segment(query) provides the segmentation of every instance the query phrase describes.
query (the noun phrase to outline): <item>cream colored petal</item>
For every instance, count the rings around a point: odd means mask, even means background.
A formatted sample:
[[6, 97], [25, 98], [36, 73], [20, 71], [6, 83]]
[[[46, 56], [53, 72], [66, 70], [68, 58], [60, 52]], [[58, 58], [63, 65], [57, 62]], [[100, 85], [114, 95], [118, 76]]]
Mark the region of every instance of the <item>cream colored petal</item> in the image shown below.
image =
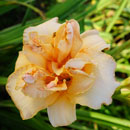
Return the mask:
[[83, 41], [83, 45], [81, 50], [85, 48], [88, 49], [93, 49], [99, 51], [100, 51], [106, 48], [110, 48], [110, 46], [111, 45], [107, 44], [106, 43], [99, 35], [98, 31], [94, 30], [89, 30], [91, 31], [87, 31], [82, 34], [81, 33], [81, 37]]
[[90, 87], [94, 80], [94, 76], [90, 75], [89, 75], [86, 73], [80, 70], [74, 70], [70, 72], [73, 73], [72, 80], [71, 78], [71, 83], [70, 83], [67, 91], [70, 95], [71, 96], [77, 95], [78, 94], [85, 93]]
[[17, 61], [16, 60], [15, 70], [21, 67], [26, 65], [31, 64], [28, 60], [26, 56], [25, 56], [23, 51], [20, 51], [19, 54]]
[[56, 21], [58, 21], [58, 18], [56, 17], [52, 19], [37, 26], [31, 27], [30, 27], [24, 30], [23, 38], [23, 42], [26, 43], [30, 42], [29, 41], [29, 33], [32, 32], [38, 32], [38, 35], [47, 35], [52, 36], [54, 32], [56, 32], [61, 25], [62, 24], [60, 24]]
[[27, 96], [29, 96], [33, 98], [44, 98], [48, 96], [53, 93], [53, 92], [45, 90], [41, 89], [43, 88], [39, 89], [41, 88], [35, 88], [37, 87], [33, 85], [36, 85], [34, 84], [27, 86], [21, 91]]
[[115, 76], [114, 72], [116, 67], [116, 63], [115, 62], [112, 58], [112, 57], [104, 53], [100, 52], [93, 52], [91, 56], [91, 57], [95, 62], [97, 65], [95, 75], [96, 78], [94, 82], [90, 88], [89, 88], [87, 92], [76, 97], [77, 101], [77, 103], [82, 104], [80, 105], [85, 105], [95, 109], [99, 109], [103, 103], [108, 105], [112, 102], [112, 98], [111, 97], [113, 94], [115, 90], [119, 85], [120, 84], [115, 81]]
[[31, 67], [29, 68], [27, 68], [27, 66], [22, 67], [27, 69], [26, 70], [25, 73], [23, 70], [22, 72], [19, 76], [16, 84], [16, 88], [17, 90], [21, 88], [23, 93], [28, 96], [32, 97], [33, 98], [40, 98], [44, 97], [44, 98], [48, 96], [53, 93], [53, 92], [45, 90], [44, 88], [46, 85], [44, 79], [45, 81], [46, 73], [42, 70], [39, 69], [41, 68], [38, 68], [34, 66], [34, 67], [30, 65], [27, 65]]
[[36, 116], [36, 113], [52, 104], [57, 98], [58, 94], [56, 93], [55, 93], [51, 95], [46, 98], [32, 98], [28, 96], [25, 96], [21, 90], [21, 89], [16, 90], [16, 88], [15, 90], [16, 85], [19, 75], [22, 75], [20, 74], [24, 72], [22, 71], [26, 71], [27, 68], [24, 67], [19, 69], [18, 70], [9, 76], [8, 81], [6, 87], [7, 92], [8, 92], [14, 102], [16, 106], [20, 111], [20, 112], [22, 119], [27, 119], [32, 118], [35, 114]]
[[78, 52], [81, 48], [83, 43], [81, 37], [80, 36], [80, 32], [79, 25], [77, 21], [72, 19], [72, 20], [69, 21], [69, 22], [71, 25], [73, 29], [73, 42], [71, 50], [71, 55], [70, 53], [71, 57], [74, 57]]
[[[59, 63], [63, 61], [69, 54], [72, 46], [72, 42], [68, 42], [68, 44], [65, 40], [61, 40], [58, 45], [58, 49], [59, 53], [57, 53], [58, 55], [57, 54], [57, 59]], [[56, 49], [56, 51], [57, 51], [57, 50]]]
[[24, 45], [23, 50], [24, 55], [25, 55], [30, 63], [33, 64], [37, 65], [41, 67], [45, 68], [46, 64], [46, 59], [42, 56], [43, 55], [38, 53], [34, 51], [33, 51], [31, 47], [27, 45]]
[[65, 65], [65, 68], [69, 68], [82, 69], [86, 63], [86, 62], [82, 60], [79, 58], [72, 58], [74, 59], [70, 59]]
[[[53, 33], [55, 33], [61, 25], [57, 23], [58, 18], [54, 18], [44, 23], [34, 27], [30, 27], [26, 29], [25, 30], [23, 36], [24, 52], [27, 54], [25, 54], [29, 59], [30, 60], [34, 62], [36, 62], [36, 64], [41, 61], [40, 66], [42, 62], [43, 65], [44, 64], [43, 62], [43, 58], [44, 60], [50, 58], [50, 53], [51, 51], [49, 45], [51, 46], [52, 39]], [[32, 55], [34, 55], [33, 59], [32, 56]], [[48, 49], [49, 46], [49, 51]], [[31, 54], [31, 59], [30, 57]]]
[[59, 63], [63, 61], [69, 54], [72, 47], [73, 33], [73, 29], [70, 23], [67, 22], [61, 26], [56, 33], [55, 37], [54, 38], [54, 45], [53, 45], [55, 48], [53, 56]]
[[52, 62], [52, 69], [53, 71], [56, 75], [60, 75], [63, 71], [64, 70], [64, 66], [63, 66], [60, 68], [59, 68], [57, 63], [56, 62]]
[[[94, 66], [91, 62], [91, 64], [86, 60], [87, 58], [86, 56], [85, 62], [83, 58], [82, 59], [78, 58], [70, 59], [65, 65], [65, 67], [69, 69], [69, 71], [72, 75], [71, 83], [69, 85], [68, 89], [68, 93], [70, 93], [70, 95], [75, 95], [86, 92], [87, 91], [94, 80], [94, 76], [92, 76], [92, 69]], [[91, 70], [90, 68], [91, 66]]]
[[23, 88], [22, 91], [24, 94], [33, 98], [43, 98], [44, 96], [44, 98], [48, 96], [53, 93], [52, 91], [48, 91], [44, 89], [45, 85], [44, 81], [43, 81], [39, 79], [33, 83], [26, 85], [27, 86]]
[[70, 124], [74, 121], [76, 120], [76, 111], [75, 104], [72, 104], [67, 97], [62, 95], [55, 103], [47, 108], [49, 119], [51, 123], [54, 127], [61, 126], [65, 126]]
[[48, 46], [44, 45], [46, 44], [50, 45], [52, 41], [52, 37], [54, 33], [58, 30], [61, 25], [62, 24], [57, 23], [58, 18], [54, 18], [44, 23], [34, 27], [30, 27], [26, 29], [25, 30], [23, 35], [23, 39], [24, 49], [23, 47], [24, 52], [28, 59], [29, 60], [34, 64], [41, 65], [39, 66], [44, 66], [45, 64], [45, 59], [46, 59], [50, 58], [50, 53], [47, 53], [50, 52], [50, 48], [49, 51], [46, 50], [48, 50]]
[[74, 57], [80, 49], [82, 45], [82, 39], [80, 38], [80, 34], [79, 25], [75, 20], [72, 20], [68, 21], [60, 27], [58, 31], [56, 32], [55, 41], [54, 47], [57, 48], [54, 52], [54, 55], [55, 59], [57, 58], [59, 63], [65, 61], [65, 58], [72, 57]]
[[90, 57], [88, 53], [93, 51], [89, 50], [91, 51], [87, 50], [90, 52], [85, 53], [87, 52], [81, 52], [77, 53], [77, 56], [76, 54], [75, 58], [80, 59], [88, 63], [92, 63], [95, 64], [95, 63]]

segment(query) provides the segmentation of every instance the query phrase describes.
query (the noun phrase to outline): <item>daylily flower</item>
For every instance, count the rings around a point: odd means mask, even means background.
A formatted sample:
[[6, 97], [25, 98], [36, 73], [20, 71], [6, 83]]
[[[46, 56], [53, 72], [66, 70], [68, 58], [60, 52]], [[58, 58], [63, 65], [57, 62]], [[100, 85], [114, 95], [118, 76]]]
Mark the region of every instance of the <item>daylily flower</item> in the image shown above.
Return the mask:
[[51, 123], [54, 127], [59, 126], [63, 126], [71, 124], [72, 122], [76, 120], [76, 104], [87, 106], [94, 109], [99, 109], [103, 103], [109, 105], [112, 101], [111, 97], [119, 83], [116, 82], [114, 73], [116, 64], [112, 57], [102, 52], [102, 50], [110, 46], [101, 38], [96, 30], [87, 31], [80, 35], [79, 24], [73, 19], [66, 22], [62, 24], [57, 23], [58, 18], [54, 18], [46, 22], [37, 26], [25, 29], [23, 36], [23, 49], [19, 53], [18, 59], [17, 59], [14, 73], [9, 76], [6, 88], [9, 94], [20, 112], [22, 119], [27, 119], [31, 118], [35, 115], [41, 110], [47, 108], [49, 119]]

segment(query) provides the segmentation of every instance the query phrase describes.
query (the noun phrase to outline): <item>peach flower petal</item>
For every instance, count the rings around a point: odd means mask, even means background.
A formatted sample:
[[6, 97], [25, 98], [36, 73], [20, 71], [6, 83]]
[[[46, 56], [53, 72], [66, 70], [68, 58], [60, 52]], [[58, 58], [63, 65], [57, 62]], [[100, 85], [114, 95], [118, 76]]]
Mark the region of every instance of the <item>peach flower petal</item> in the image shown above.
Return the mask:
[[86, 62], [82, 60], [79, 58], [75, 58], [68, 60], [66, 64], [65, 63], [65, 68], [71, 68], [78, 69], [82, 69], [86, 63]]
[[30, 41], [29, 34], [31, 32], [37, 32], [39, 36], [40, 35], [47, 35], [52, 36], [54, 32], [56, 32], [59, 28], [59, 27], [62, 25], [57, 22], [58, 20], [58, 18], [56, 17], [54, 18], [52, 18], [52, 19], [37, 26], [31, 27], [28, 28], [24, 30], [23, 39], [23, 43], [26, 44], [30, 44], [29, 41]]
[[54, 127], [61, 126], [65, 126], [70, 124], [74, 121], [76, 120], [76, 115], [75, 104], [72, 104], [69, 99], [65, 96], [60, 96], [60, 98], [52, 105], [47, 108], [49, 119], [51, 123]]
[[115, 90], [119, 85], [120, 84], [115, 81], [115, 77], [114, 73], [116, 66], [115, 62], [112, 57], [104, 53], [100, 52], [96, 53], [97, 54], [91, 56], [92, 59], [97, 63], [95, 78], [96, 78], [94, 82], [88, 90], [88, 91], [76, 97], [76, 102], [82, 105], [88, 106], [94, 109], [99, 109], [103, 103], [109, 105], [112, 101], [111, 97], [113, 94]]
[[106, 43], [99, 35], [98, 31], [94, 30], [89, 30], [91, 31], [87, 31], [81, 34], [81, 37], [83, 41], [83, 45], [81, 50], [84, 49], [94, 49], [98, 51], [100, 51], [106, 48], [110, 48], [110, 46], [111, 45], [107, 44]]
[[29, 45], [25, 45], [23, 48], [23, 52], [26, 57], [27, 57], [28, 61], [30, 61], [31, 64], [34, 64], [39, 66], [45, 68], [46, 64], [46, 60], [45, 59], [42, 55], [42, 54], [37, 53], [34, 51], [32, 49]]
[[72, 79], [70, 84], [69, 85], [67, 92], [70, 96], [71, 97], [73, 97], [73, 95], [82, 94], [80, 93], [85, 93], [87, 90], [88, 92], [88, 90], [91, 86], [91, 85], [94, 81], [95, 80], [93, 76], [92, 78], [92, 76], [87, 74], [84, 72], [80, 70], [74, 70], [70, 72], [73, 73]]
[[45, 90], [44, 87], [46, 86], [43, 80], [38, 79], [38, 80], [33, 83], [27, 84], [22, 90], [22, 91], [24, 94], [33, 98], [43, 98], [44, 96], [44, 98], [48, 96], [53, 93], [53, 92]]
[[63, 61], [69, 54], [71, 50], [72, 46], [73, 35], [73, 31], [72, 27], [70, 23], [67, 22], [61, 26], [60, 27], [55, 34], [54, 39], [54, 44], [53, 42], [54, 49], [53, 56], [55, 60], [56, 58], [59, 63]]
[[25, 66], [29, 64], [31, 64], [27, 58], [22, 51], [20, 51], [18, 57], [18, 58], [15, 65], [15, 70], [16, 70], [21, 67]]
[[15, 89], [16, 85], [19, 75], [21, 75], [21, 72], [22, 74], [24, 70], [25, 72], [28, 67], [30, 68], [32, 66], [27, 66], [19, 68], [16, 72], [12, 73], [8, 79], [8, 82], [6, 86], [6, 89], [14, 102], [17, 108], [19, 109], [22, 119], [27, 119], [31, 118], [35, 115], [36, 115], [37, 112], [43, 109], [44, 109], [53, 103], [57, 99], [58, 95], [59, 94], [55, 93], [51, 95], [46, 98], [34, 98], [27, 96], [25, 96], [23, 92], [22, 93], [21, 89], [17, 90]]
[[73, 29], [74, 34], [73, 35], [73, 43], [71, 51], [71, 55], [70, 53], [71, 57], [72, 57], [76, 56], [76, 55], [82, 46], [83, 43], [81, 38], [80, 35], [80, 30], [78, 22], [75, 20], [73, 19], [68, 22], [71, 24], [71, 25]]
[[64, 66], [63, 66], [59, 68], [57, 63], [56, 62], [52, 62], [52, 69], [53, 71], [56, 75], [60, 75], [64, 70]]

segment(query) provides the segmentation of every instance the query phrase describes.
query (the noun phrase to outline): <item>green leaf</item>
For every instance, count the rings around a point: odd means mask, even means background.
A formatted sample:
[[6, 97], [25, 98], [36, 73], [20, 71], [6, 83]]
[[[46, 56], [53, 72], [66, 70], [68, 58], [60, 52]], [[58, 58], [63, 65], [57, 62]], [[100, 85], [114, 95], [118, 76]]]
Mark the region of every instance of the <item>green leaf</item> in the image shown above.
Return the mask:
[[106, 32], [110, 32], [116, 21], [122, 12], [128, 1], [129, 0], [122, 0], [122, 2], [120, 6], [119, 5], [119, 9], [118, 9], [113, 17], [113, 18], [110, 23], [106, 29]]
[[95, 112], [88, 111], [82, 110], [77, 110], [78, 119], [81, 120], [88, 121], [97, 122], [95, 123], [105, 125], [111, 127], [112, 127], [116, 126], [115, 127], [124, 129], [125, 130], [129, 130], [130, 128], [130, 121], [128, 120], [118, 118], [103, 114]]
[[130, 65], [123, 64], [117, 63], [116, 71], [119, 72], [125, 73], [129, 75], [130, 73]]
[[[8, 1], [5, 0], [1, 0], [0, 3], [0, 15], [2, 15], [12, 10], [13, 9], [18, 8], [20, 6], [18, 5], [7, 5]], [[33, 1], [35, 0], [18, 0], [20, 1], [28, 3]]]
[[20, 116], [16, 113], [15, 112], [11, 112], [3, 110], [1, 110], [0, 113], [0, 121], [1, 119], [0, 124], [2, 126], [6, 126], [6, 128], [15, 129], [24, 130], [22, 129], [27, 130], [31, 130], [29, 129], [34, 130], [45, 130], [43, 129], [48, 130], [54, 130], [54, 129], [51, 125], [47, 124], [44, 120], [40, 120], [42, 121], [42, 123], [38, 120], [40, 119], [34, 118], [24, 121], [22, 120]]
[[130, 40], [126, 42], [121, 45], [116, 47], [110, 51], [108, 51], [106, 52], [114, 57], [114, 58], [119, 57], [119, 52], [120, 54], [122, 50], [123, 51], [125, 49], [126, 49], [130, 47]]
[[0, 76], [0, 85], [5, 85], [7, 81], [7, 77], [4, 77]]

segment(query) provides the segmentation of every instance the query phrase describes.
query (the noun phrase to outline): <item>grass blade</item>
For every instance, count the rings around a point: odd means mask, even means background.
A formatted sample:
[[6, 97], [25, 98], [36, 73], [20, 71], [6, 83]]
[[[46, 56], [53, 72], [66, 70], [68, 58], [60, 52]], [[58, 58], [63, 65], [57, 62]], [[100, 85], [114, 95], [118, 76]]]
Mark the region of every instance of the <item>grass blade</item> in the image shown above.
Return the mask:
[[126, 5], [128, 0], [122, 0], [122, 2], [119, 8], [116, 12], [111, 21], [109, 25], [106, 29], [106, 32], [110, 32], [116, 21], [120, 15]]
[[5, 85], [7, 81], [7, 78], [5, 77], [0, 76], [0, 85]]
[[127, 120], [114, 117], [99, 113], [95, 112], [88, 111], [82, 110], [77, 110], [78, 119], [86, 121], [92, 121], [97, 123], [100, 124], [113, 127], [114, 126], [118, 127], [119, 128], [123, 128], [125, 130], [129, 130], [130, 128], [130, 121]]

